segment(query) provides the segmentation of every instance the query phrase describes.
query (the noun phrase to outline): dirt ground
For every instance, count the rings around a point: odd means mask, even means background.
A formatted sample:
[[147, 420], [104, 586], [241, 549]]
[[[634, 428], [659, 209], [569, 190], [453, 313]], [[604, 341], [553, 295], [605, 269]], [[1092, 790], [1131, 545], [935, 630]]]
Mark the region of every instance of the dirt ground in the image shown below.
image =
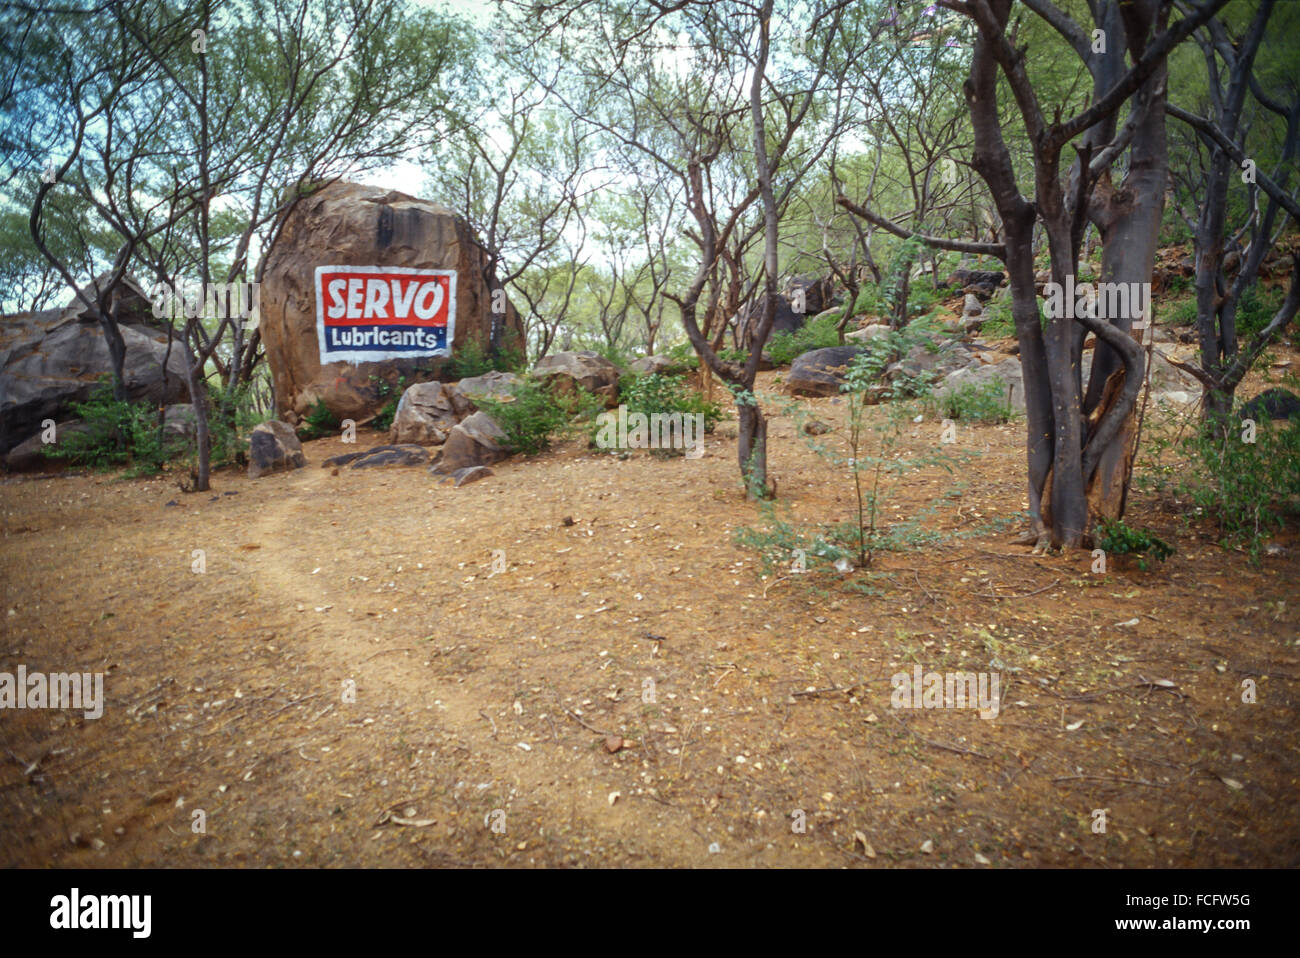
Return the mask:
[[[1300, 543], [1253, 567], [1242, 554], [1222, 551], [1178, 504], [1135, 492], [1128, 517], [1176, 544], [1178, 554], [1150, 572], [1116, 568], [1094, 575], [1091, 555], [1033, 556], [994, 523], [1024, 509], [1023, 423], [959, 427], [957, 474], [927, 468], [889, 486], [888, 522], [929, 510], [924, 526], [949, 534], [938, 544], [879, 555], [868, 571], [765, 574], [757, 553], [733, 544], [733, 529], [763, 521], [738, 488], [733, 422], [720, 425], [701, 460], [595, 455], [574, 439], [539, 457], [502, 462], [491, 478], [455, 490], [420, 469], [330, 471], [320, 461], [349, 448], [335, 438], [305, 444], [308, 468], [251, 481], [235, 470], [216, 474], [212, 494], [181, 494], [173, 478], [126, 480], [101, 474], [0, 483], [0, 670], [106, 672], [103, 718], [53, 710], [0, 712], [0, 864], [11, 866], [861, 866], [1006, 867], [1295, 866], [1300, 863], [1297, 730]], [[817, 524], [851, 517], [851, 479], [808, 450], [788, 413], [771, 422], [771, 467], [794, 520]], [[987, 721], [968, 708], [892, 709], [891, 675], [924, 671], [1000, 671], [1001, 713]], [[834, 427], [842, 437], [843, 402], [825, 398], [800, 404]], [[907, 448], [934, 446], [940, 425], [930, 419], [910, 427]], [[1257, 701], [1243, 703], [1243, 680], [1254, 681]]]

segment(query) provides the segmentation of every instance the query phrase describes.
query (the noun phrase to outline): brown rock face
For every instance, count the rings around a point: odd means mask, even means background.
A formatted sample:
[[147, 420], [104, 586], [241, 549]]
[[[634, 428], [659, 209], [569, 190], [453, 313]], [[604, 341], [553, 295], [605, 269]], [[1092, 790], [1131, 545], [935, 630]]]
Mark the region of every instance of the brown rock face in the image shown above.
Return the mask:
[[[503, 349], [522, 349], [523, 332], [517, 310], [505, 299], [503, 315], [493, 316], [492, 288], [484, 270], [489, 259], [462, 219], [438, 204], [380, 188], [337, 182], [300, 201], [288, 214], [280, 234], [268, 254], [261, 287], [260, 327], [280, 413], [286, 420], [301, 417], [320, 399], [337, 417], [363, 421], [378, 412], [387, 400], [371, 377], [378, 377], [395, 386], [400, 375], [410, 383], [437, 380], [448, 359], [445, 355], [322, 363], [316, 288], [317, 267], [384, 267], [411, 270], [455, 271], [454, 310], [449, 327], [452, 356], [471, 341], [486, 351], [494, 341]], [[385, 283], [383, 307], [376, 300], [375, 315], [382, 315], [385, 307], [395, 310], [400, 297], [396, 285], [390, 302]], [[371, 303], [358, 297], [356, 307], [368, 311]], [[416, 295], [415, 308], [434, 302]]]
[[[85, 303], [73, 296], [66, 308], [6, 317], [0, 323], [0, 454], [8, 451], [41, 430], [44, 419], [65, 420], [71, 418], [71, 405], [88, 399], [99, 377], [111, 375], [112, 364], [102, 330]], [[128, 278], [115, 290], [109, 307], [116, 319], [126, 348], [123, 375], [129, 398], [167, 404], [188, 400], [184, 364], [179, 346], [167, 347], [166, 334], [156, 328], [146, 291]], [[93, 297], [92, 286], [84, 287], [87, 298]]]

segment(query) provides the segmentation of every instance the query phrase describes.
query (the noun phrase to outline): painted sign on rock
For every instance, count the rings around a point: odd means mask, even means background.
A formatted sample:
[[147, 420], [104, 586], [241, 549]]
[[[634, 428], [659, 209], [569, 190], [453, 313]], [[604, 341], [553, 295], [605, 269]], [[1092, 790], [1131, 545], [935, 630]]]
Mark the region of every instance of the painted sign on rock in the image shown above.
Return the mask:
[[317, 328], [321, 362], [372, 362], [381, 360], [449, 355], [454, 338], [456, 295], [456, 271], [398, 267], [356, 266], [319, 266], [315, 273]]

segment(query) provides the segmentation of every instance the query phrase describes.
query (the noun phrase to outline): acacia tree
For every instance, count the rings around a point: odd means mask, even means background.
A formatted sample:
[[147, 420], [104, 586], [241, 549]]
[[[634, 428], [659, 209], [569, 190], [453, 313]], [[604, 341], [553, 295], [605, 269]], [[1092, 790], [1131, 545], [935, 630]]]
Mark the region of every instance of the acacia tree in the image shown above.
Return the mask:
[[[971, 165], [986, 182], [1002, 222], [1003, 243], [945, 245], [998, 256], [1006, 263], [1023, 373], [1027, 413], [1028, 495], [1031, 527], [1026, 538], [1036, 549], [1081, 547], [1097, 521], [1123, 515], [1134, 450], [1136, 401], [1143, 381], [1144, 354], [1133, 332], [1135, 320], [1148, 320], [1127, 308], [1099, 318], [1087, 307], [1041, 318], [1035, 290], [1034, 230], [1041, 227], [1046, 237], [1051, 281], [1064, 290], [1077, 272], [1084, 231], [1090, 219], [1099, 226], [1103, 243], [1102, 282], [1149, 285], [1161, 218], [1168, 160], [1164, 128], [1165, 64], [1168, 53], [1227, 2], [1207, 0], [1170, 26], [1171, 5], [1163, 0], [1095, 1], [1088, 5], [1094, 28], [1090, 33], [1049, 0], [1026, 0], [1025, 4], [1059, 34], [1093, 78], [1091, 103], [1066, 119], [1063, 104], [1049, 117], [1032, 80], [1009, 0], [942, 0], [941, 5], [971, 18], [977, 31], [965, 93], [973, 124], [974, 148]], [[999, 114], [1000, 79], [1011, 92], [1032, 158], [1031, 194], [1023, 193]], [[1088, 333], [1096, 337], [1098, 349], [1085, 395], [1081, 374], [1082, 350]], [[1127, 173], [1115, 184], [1112, 171], [1121, 155], [1127, 158]], [[1072, 163], [1062, 157], [1067, 145], [1076, 151]], [[1129, 113], [1123, 128], [1117, 129], [1121, 108]], [[922, 238], [944, 246], [938, 237]]]
[[[800, 179], [823, 157], [836, 127], [835, 100], [828, 97], [869, 37], [859, 19], [846, 16], [847, 2], [784, 4], [778, 16], [774, 0], [712, 4], [691, 0], [644, 9], [580, 0], [551, 9], [556, 17], [543, 30], [560, 33], [577, 82], [561, 93], [575, 120], [603, 133], [612, 159], [645, 185], [672, 181], [693, 224], [688, 235], [700, 252], [686, 287], [667, 293], [703, 366], [727, 383], [737, 400], [739, 466], [749, 495], [770, 495], [766, 455], [766, 421], [753, 393], [758, 366], [774, 318], [779, 274], [779, 220]], [[722, 292], [721, 267], [735, 239], [752, 229], [764, 237], [763, 259], [757, 271], [763, 291], [749, 357], [745, 363], [722, 360], [704, 325], [717, 311]], [[773, 49], [774, 30], [784, 38], [781, 53]]]
[[[1207, 422], [1221, 431], [1228, 429], [1235, 390], [1256, 359], [1293, 320], [1300, 305], [1300, 255], [1293, 255], [1290, 291], [1273, 317], [1244, 347], [1239, 342], [1236, 312], [1244, 294], [1257, 284], [1261, 267], [1287, 225], [1300, 226], [1300, 205], [1288, 188], [1300, 147], [1300, 86], [1295, 79], [1295, 53], [1286, 52], [1266, 89], [1255, 66], [1278, 9], [1274, 0], [1262, 0], [1239, 31], [1220, 16], [1209, 20], [1194, 36], [1205, 63], [1204, 88], [1194, 111], [1169, 103], [1166, 112], [1188, 125], [1195, 138], [1187, 152], [1201, 161], [1200, 175], [1178, 182], [1179, 192], [1195, 209], [1195, 215], [1184, 214], [1194, 232], [1197, 320], [1200, 349], [1200, 368], [1182, 365], [1198, 377], [1203, 385], [1203, 411]], [[1271, 170], [1263, 170], [1265, 138], [1270, 129], [1281, 131], [1281, 143]], [[1229, 230], [1229, 200], [1235, 184], [1244, 195], [1242, 222]], [[1227, 262], [1228, 244], [1243, 235], [1247, 241], [1244, 254], [1237, 257], [1236, 276], [1229, 282]], [[1288, 35], [1300, 25], [1288, 9], [1273, 30]], [[1264, 110], [1262, 122], [1249, 123], [1251, 106]], [[1261, 211], [1259, 193], [1267, 197]]]

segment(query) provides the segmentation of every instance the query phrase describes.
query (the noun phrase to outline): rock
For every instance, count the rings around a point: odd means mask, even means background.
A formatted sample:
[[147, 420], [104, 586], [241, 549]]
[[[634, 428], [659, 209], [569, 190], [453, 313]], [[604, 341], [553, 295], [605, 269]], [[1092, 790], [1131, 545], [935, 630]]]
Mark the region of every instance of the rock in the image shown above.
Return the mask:
[[886, 337], [890, 332], [890, 327], [886, 324], [871, 324], [846, 334], [846, 339], [850, 339], [861, 342], [869, 342], [879, 338]]
[[462, 218], [442, 206], [395, 191], [338, 181], [299, 201], [286, 215], [281, 232], [267, 255], [260, 299], [260, 328], [281, 416], [303, 417], [319, 399], [339, 418], [361, 421], [379, 412], [388, 400], [371, 376], [393, 383], [402, 375], [411, 383], [433, 380], [446, 358], [425, 356], [356, 363], [340, 361], [322, 364], [317, 329], [316, 267], [324, 266], [455, 270], [454, 314], [447, 328], [452, 356], [468, 341], [487, 349], [495, 332], [500, 347], [518, 349], [524, 341], [518, 311], [506, 300], [503, 314], [493, 314], [491, 285], [484, 272], [489, 257]]
[[[5, 458], [5, 467], [12, 472], [22, 472], [56, 468], [60, 460], [48, 457], [43, 451], [47, 444], [43, 440], [45, 430], [41, 430], [9, 451]], [[89, 427], [80, 420], [69, 420], [55, 425], [55, 446], [68, 435], [87, 432]]]
[[[93, 319], [90, 308], [74, 295], [67, 307], [6, 317], [0, 324], [0, 453], [6, 452], [39, 430], [44, 419], [67, 420], [74, 418], [72, 404], [88, 399], [99, 377], [111, 375], [111, 361], [101, 326]], [[163, 404], [188, 400], [184, 363], [179, 348], [167, 351], [166, 334], [155, 327], [150, 304], [139, 286], [127, 279], [112, 295], [109, 308], [115, 310], [125, 347], [123, 375], [128, 399]], [[88, 285], [85, 296], [94, 296]]]
[[510, 402], [514, 397], [514, 389], [523, 383], [523, 379], [512, 372], [491, 371], [480, 376], [463, 379], [455, 384], [460, 394], [472, 404], [480, 400], [488, 400], [501, 403]]
[[1200, 400], [1200, 395], [1185, 391], [1173, 390], [1153, 394], [1154, 401], [1180, 405], [1187, 405]]
[[453, 482], [456, 488], [494, 475], [494, 471], [486, 466], [475, 466], [458, 469], [449, 475], [443, 482]]
[[163, 427], [165, 436], [192, 441], [196, 438], [197, 428], [197, 421], [193, 403], [178, 403], [167, 406], [164, 412], [164, 420]]
[[885, 380], [891, 380], [902, 373], [912, 378], [928, 377], [935, 380], [971, 363], [973, 352], [961, 343], [947, 340], [931, 349], [932, 344], [919, 343], [911, 347], [906, 355], [900, 361], [890, 364], [885, 371]]
[[969, 292], [973, 292], [985, 299], [989, 298], [1002, 283], [1005, 278], [1005, 273], [1001, 271], [989, 271], [962, 269], [957, 269], [949, 276], [945, 282], [947, 286], [960, 288]]
[[455, 385], [438, 382], [416, 383], [405, 390], [395, 413], [390, 431], [394, 442], [401, 444], [423, 444], [434, 445], [444, 443], [451, 429], [474, 410], [471, 402], [463, 396]]
[[668, 374], [674, 367], [673, 361], [665, 355], [659, 354], [643, 357], [635, 360], [629, 364], [629, 370], [639, 375], [645, 375]]
[[545, 357], [536, 364], [532, 375], [562, 394], [570, 394], [578, 387], [605, 398], [608, 407], [617, 404], [617, 391], [620, 375], [618, 367], [597, 353], [588, 351], [554, 353]]
[[451, 430], [438, 460], [430, 468], [431, 474], [450, 475], [461, 469], [491, 464], [506, 458], [510, 455], [505, 434], [487, 414], [480, 411], [471, 415]]
[[962, 313], [963, 320], [972, 315], [981, 315], [983, 312], [983, 307], [977, 297], [973, 294], [967, 293], [964, 299]]
[[1258, 421], [1264, 419], [1285, 420], [1300, 412], [1300, 398], [1286, 389], [1274, 387], [1260, 394], [1242, 406], [1240, 413], [1240, 419], [1250, 418]]
[[271, 420], [254, 426], [250, 439], [248, 476], [255, 479], [272, 472], [287, 471], [304, 467], [306, 462], [301, 445], [292, 427], [280, 420]]
[[1022, 372], [1020, 362], [1015, 359], [1006, 359], [999, 363], [992, 364], [975, 363], [948, 373], [934, 391], [935, 399], [942, 399], [966, 385], [982, 386], [995, 380], [1001, 380], [1004, 388], [1010, 390], [1010, 405], [1013, 410], [1021, 413], [1025, 412], [1025, 402]]
[[[796, 331], [804, 326], [808, 318], [817, 316], [833, 304], [834, 278], [819, 279], [806, 277], [795, 277], [788, 282], [785, 291], [777, 296], [775, 313], [772, 326], [772, 334]], [[756, 300], [738, 313], [736, 321], [742, 329], [747, 325], [751, 326], [751, 333], [756, 329], [762, 314], [762, 301]], [[797, 310], [800, 298], [803, 308]]]
[[815, 396], [839, 396], [849, 365], [855, 356], [866, 351], [857, 345], [847, 345], [813, 350], [800, 355], [793, 362], [785, 384], [790, 393]]
[[[834, 293], [835, 285], [833, 276], [822, 278], [804, 276], [791, 278], [787, 283], [782, 296], [793, 311], [804, 317], [816, 317], [834, 304]], [[802, 298], [802, 310], [794, 309], [798, 304]]]
[[811, 419], [803, 424], [801, 431], [807, 435], [822, 435], [832, 431], [833, 427], [826, 423], [816, 419]]
[[[1200, 389], [1199, 381], [1192, 374], [1172, 365], [1165, 357], [1181, 362], [1197, 362], [1199, 358], [1199, 349], [1180, 345], [1163, 350], [1164, 355], [1158, 352], [1152, 352], [1150, 377], [1153, 391], [1162, 391], [1177, 390], [1194, 392], [1199, 395]], [[1090, 370], [1090, 362], [1085, 369], [1085, 376]], [[1089, 358], [1092, 353], [1085, 353], [1085, 358]]]
[[363, 468], [379, 466], [413, 466], [425, 464], [429, 458], [429, 453], [423, 446], [412, 444], [398, 444], [396, 445], [381, 445], [362, 451], [344, 454], [327, 459], [322, 464], [322, 468], [348, 465], [352, 468]]

